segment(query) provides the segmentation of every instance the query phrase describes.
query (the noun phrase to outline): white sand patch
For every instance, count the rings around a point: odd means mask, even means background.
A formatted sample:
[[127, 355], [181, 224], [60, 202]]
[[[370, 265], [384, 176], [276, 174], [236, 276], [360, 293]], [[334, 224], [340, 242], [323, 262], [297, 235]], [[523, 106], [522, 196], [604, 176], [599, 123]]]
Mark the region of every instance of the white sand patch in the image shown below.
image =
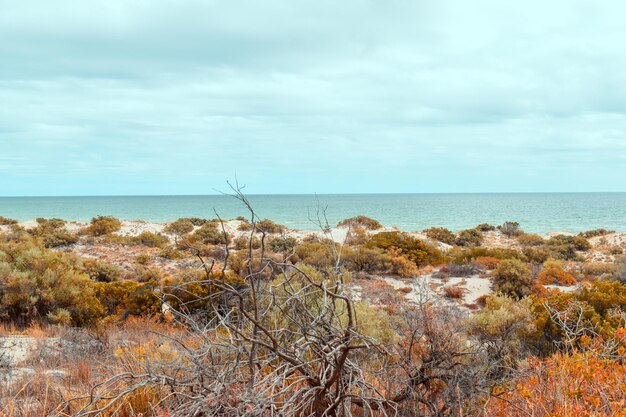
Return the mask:
[[115, 233], [124, 236], [137, 236], [145, 232], [158, 233], [162, 233], [165, 226], [164, 224], [146, 222], [144, 221], [123, 221], [121, 229]]
[[568, 293], [577, 291], [580, 287], [581, 288], [580, 284], [572, 286], [548, 285], [544, 285], [545, 288], [550, 289], [556, 289], [562, 292]]

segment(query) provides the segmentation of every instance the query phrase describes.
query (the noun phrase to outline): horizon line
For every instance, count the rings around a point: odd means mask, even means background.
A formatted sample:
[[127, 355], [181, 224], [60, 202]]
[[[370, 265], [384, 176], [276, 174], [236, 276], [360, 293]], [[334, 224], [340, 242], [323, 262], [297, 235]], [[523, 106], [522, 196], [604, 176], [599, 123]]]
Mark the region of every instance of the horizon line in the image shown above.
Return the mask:
[[[353, 196], [392, 195], [488, 195], [505, 194], [509, 195], [548, 194], [624, 194], [626, 191], [483, 191], [479, 192], [391, 192], [339, 193], [242, 193], [247, 196]], [[4, 196], [0, 195], [0, 198], [108, 198], [131, 197], [228, 197], [232, 197], [234, 194], [224, 193], [217, 193], [215, 194], [112, 194], [90, 195], [8, 195]]]

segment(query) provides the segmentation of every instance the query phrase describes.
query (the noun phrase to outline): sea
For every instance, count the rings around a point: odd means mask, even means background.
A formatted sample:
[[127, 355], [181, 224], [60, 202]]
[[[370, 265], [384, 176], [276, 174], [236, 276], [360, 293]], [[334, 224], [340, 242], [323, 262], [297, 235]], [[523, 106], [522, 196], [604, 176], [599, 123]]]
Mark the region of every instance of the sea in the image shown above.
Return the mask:
[[[445, 227], [455, 231], [473, 227], [481, 223], [500, 224], [506, 221], [516, 221], [524, 231], [536, 233], [558, 232], [578, 232], [598, 228], [626, 231], [626, 193], [497, 193], [469, 194], [381, 194], [247, 195], [258, 216], [299, 230], [314, 230], [319, 228], [319, 217], [333, 227], [340, 220], [357, 215], [364, 215], [376, 219], [386, 226], [394, 226], [407, 231], [418, 231], [431, 227]], [[229, 219], [249, 214], [243, 203], [231, 195], [204, 195], [200, 196], [105, 196], [83, 197], [0, 197], [0, 215], [22, 221], [32, 220], [39, 217], [86, 221], [97, 215], [111, 215], [124, 220], [142, 220], [162, 223], [182, 217], [220, 218]]]

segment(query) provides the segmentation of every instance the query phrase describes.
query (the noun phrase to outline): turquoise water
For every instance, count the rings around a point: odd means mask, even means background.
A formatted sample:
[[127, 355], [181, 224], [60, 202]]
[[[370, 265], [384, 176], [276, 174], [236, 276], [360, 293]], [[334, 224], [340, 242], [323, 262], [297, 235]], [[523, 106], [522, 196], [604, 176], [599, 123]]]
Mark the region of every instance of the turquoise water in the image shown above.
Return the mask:
[[[420, 230], [436, 225], [456, 230], [472, 227], [480, 223], [500, 224], [508, 220], [518, 221], [524, 230], [531, 232], [565, 231], [576, 232], [602, 227], [626, 232], [626, 193], [529, 193], [525, 194], [408, 194], [300, 195], [252, 195], [248, 197], [261, 217], [268, 218], [292, 228], [311, 230], [317, 228], [309, 219], [309, 214], [314, 214], [319, 206], [326, 207], [328, 220], [332, 225], [344, 218], [362, 214], [375, 218], [385, 225], [396, 226], [404, 230]], [[70, 197], [0, 197], [0, 215], [25, 221], [40, 217], [58, 217], [70, 220], [88, 220], [95, 215], [112, 215], [127, 220], [141, 219], [153, 222], [165, 222], [181, 217], [197, 217], [214, 218], [216, 209], [222, 218], [228, 219], [247, 214], [242, 204], [232, 197], [221, 195], [203, 196]]]

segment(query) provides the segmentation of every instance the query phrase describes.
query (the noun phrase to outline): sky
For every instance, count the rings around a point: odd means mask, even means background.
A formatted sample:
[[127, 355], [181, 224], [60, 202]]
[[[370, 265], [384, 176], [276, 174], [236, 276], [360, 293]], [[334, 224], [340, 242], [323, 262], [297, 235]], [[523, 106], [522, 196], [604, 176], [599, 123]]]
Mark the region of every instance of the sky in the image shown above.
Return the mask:
[[212, 194], [227, 189], [225, 181], [236, 178], [253, 194], [326, 193], [626, 191], [626, 1], [527, 0], [522, 2], [447, 0], [151, 0], [0, 0], [0, 195], [129, 195]]

